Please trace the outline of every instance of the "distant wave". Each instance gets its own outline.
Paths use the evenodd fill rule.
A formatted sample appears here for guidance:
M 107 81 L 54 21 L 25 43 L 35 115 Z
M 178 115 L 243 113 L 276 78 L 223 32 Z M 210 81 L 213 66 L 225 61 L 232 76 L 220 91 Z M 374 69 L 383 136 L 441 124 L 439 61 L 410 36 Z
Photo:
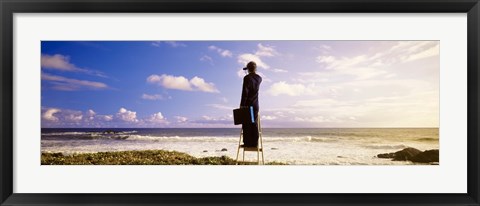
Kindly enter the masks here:
M 131 135 L 125 140 L 151 141 L 158 141 L 179 142 L 223 142 L 238 141 L 238 136 L 237 138 L 231 137 L 224 137 L 204 136 L 189 137 L 171 136 L 159 136 L 139 135 Z
M 61 132 L 43 133 L 40 135 L 45 136 L 69 136 L 86 135 L 94 135 L 111 134 L 116 134 L 120 135 L 125 134 L 133 134 L 139 132 L 135 130 L 131 130 L 133 131 L 124 131 L 111 133 L 105 132 Z
M 135 131 L 129 131 L 125 132 L 120 132 L 113 134 L 109 133 L 97 132 L 70 132 L 48 133 L 42 133 L 42 139 L 49 140 L 90 140 L 101 139 L 114 140 L 137 141 L 152 141 L 157 142 L 161 141 L 168 142 L 230 142 L 239 140 L 239 136 L 235 135 L 236 136 L 193 136 L 189 137 L 175 136 L 167 136 L 145 135 L 140 135 Z M 263 137 L 263 141 L 268 142 L 321 142 L 325 143 L 338 142 L 341 138 L 329 137 L 322 137 L 303 136 L 299 137 Z
M 203 136 L 190 137 L 168 136 L 159 136 L 137 135 L 131 135 L 125 140 L 133 140 L 156 141 L 180 142 L 225 142 L 238 141 L 240 137 L 225 137 Z M 317 137 L 305 136 L 303 137 L 263 137 L 263 141 L 268 142 L 336 142 L 337 140 L 333 138 L 327 138 Z
M 374 149 L 404 149 L 408 147 L 408 146 L 401 144 L 399 145 L 368 145 L 364 146 L 365 148 Z

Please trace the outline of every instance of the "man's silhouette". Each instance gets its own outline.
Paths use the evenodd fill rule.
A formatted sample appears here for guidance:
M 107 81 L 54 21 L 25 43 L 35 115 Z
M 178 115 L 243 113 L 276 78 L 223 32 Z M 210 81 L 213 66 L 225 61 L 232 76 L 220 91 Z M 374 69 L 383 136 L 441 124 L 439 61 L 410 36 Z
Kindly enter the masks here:
M 243 83 L 241 100 L 240 107 L 248 107 L 252 106 L 254 111 L 254 118 L 255 122 L 246 124 L 242 124 L 244 145 L 248 147 L 257 147 L 258 143 L 259 133 L 258 134 L 257 120 L 259 109 L 258 93 L 259 89 L 262 79 L 256 72 L 256 67 L 257 67 L 255 62 L 251 61 L 247 65 L 243 70 L 248 70 L 248 75 L 244 76 Z

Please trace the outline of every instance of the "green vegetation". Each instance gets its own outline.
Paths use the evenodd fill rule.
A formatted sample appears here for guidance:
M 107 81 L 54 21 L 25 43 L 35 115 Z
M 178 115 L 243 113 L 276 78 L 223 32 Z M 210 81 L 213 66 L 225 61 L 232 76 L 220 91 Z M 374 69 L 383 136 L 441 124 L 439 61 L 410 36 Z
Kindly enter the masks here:
M 234 165 L 236 164 L 235 160 L 227 156 L 215 157 L 209 157 L 197 158 L 187 154 L 175 151 L 153 150 L 145 150 L 143 151 L 130 151 L 108 152 L 88 153 L 82 154 L 64 155 L 61 153 L 42 153 L 41 158 L 41 164 L 44 165 Z M 270 162 L 269 165 L 284 165 L 283 163 L 275 162 Z M 244 164 L 253 164 L 251 163 L 241 163 Z

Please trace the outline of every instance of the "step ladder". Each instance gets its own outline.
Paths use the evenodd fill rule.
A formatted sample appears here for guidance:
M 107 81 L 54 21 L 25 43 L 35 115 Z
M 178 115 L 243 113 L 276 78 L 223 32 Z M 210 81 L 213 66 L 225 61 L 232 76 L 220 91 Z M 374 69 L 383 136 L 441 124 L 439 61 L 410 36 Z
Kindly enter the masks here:
M 259 135 L 259 144 L 257 144 L 257 147 L 247 147 L 242 144 L 243 134 L 243 129 L 241 129 L 240 133 L 240 137 L 237 151 L 236 164 L 238 165 L 239 162 L 238 161 L 240 150 L 241 149 L 243 149 L 243 155 L 242 162 L 245 163 L 245 152 L 248 151 L 257 152 L 257 164 L 260 165 L 260 152 L 261 154 L 262 160 L 262 164 L 264 164 L 264 152 L 262 134 L 262 130 L 260 122 L 260 113 L 257 117 L 257 124 Z

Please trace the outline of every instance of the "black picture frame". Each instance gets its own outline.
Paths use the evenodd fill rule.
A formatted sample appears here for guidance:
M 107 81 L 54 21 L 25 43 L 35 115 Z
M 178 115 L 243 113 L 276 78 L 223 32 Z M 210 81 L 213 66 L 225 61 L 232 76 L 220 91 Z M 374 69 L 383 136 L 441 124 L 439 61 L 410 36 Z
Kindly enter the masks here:
M 419 205 L 480 205 L 479 194 L 479 129 L 478 122 L 479 112 L 478 108 L 479 88 L 479 50 L 480 46 L 479 35 L 479 18 L 480 9 L 479 0 L 335 0 L 257 0 L 253 1 L 243 0 L 101 0 L 70 1 L 63 0 L 0 0 L 1 20 L 0 53 L 1 71 L 0 112 L 1 116 L 0 141 L 0 185 L 1 205 L 224 205 L 228 204 L 237 205 Z M 31 194 L 13 193 L 13 119 L 13 88 L 13 14 L 18 13 L 118 13 L 154 13 L 158 12 L 173 13 L 202 13 L 207 12 L 220 13 L 254 13 L 258 12 L 275 13 L 285 12 L 290 13 L 322 12 L 339 13 L 466 13 L 468 29 L 468 158 L 468 183 L 467 194 L 408 194 L 283 194 L 124 194 Z

